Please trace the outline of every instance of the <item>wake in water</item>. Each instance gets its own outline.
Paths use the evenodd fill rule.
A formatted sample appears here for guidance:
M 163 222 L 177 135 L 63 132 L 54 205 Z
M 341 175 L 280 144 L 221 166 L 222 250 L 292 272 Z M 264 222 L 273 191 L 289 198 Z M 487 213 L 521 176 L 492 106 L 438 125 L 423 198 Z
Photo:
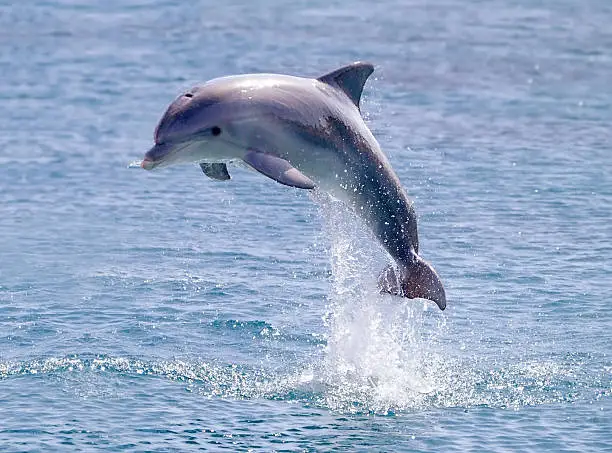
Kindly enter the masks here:
M 596 401 L 612 396 L 610 369 L 599 369 L 595 359 L 578 355 L 549 360 L 527 361 L 495 369 L 483 370 L 472 368 L 468 364 L 452 360 L 442 366 L 436 362 L 421 364 L 416 360 L 397 361 L 397 355 L 388 358 L 375 354 L 375 363 L 365 364 L 364 359 L 375 348 L 370 348 L 364 357 L 356 360 L 339 354 L 330 355 L 322 368 L 292 371 L 287 374 L 230 364 L 192 360 L 177 360 L 150 361 L 133 358 L 83 355 L 18 362 L 0 362 L 0 380 L 26 376 L 47 375 L 66 383 L 66 389 L 81 397 L 101 396 L 112 397 L 122 390 L 117 385 L 117 378 L 138 379 L 162 378 L 182 383 L 186 390 L 207 397 L 292 401 L 345 413 L 363 413 L 390 414 L 398 411 L 456 407 L 467 408 L 478 406 L 518 409 L 523 406 L 566 403 L 584 400 Z M 423 394 L 411 387 L 421 379 L 427 383 L 436 371 L 447 372 L 431 393 Z

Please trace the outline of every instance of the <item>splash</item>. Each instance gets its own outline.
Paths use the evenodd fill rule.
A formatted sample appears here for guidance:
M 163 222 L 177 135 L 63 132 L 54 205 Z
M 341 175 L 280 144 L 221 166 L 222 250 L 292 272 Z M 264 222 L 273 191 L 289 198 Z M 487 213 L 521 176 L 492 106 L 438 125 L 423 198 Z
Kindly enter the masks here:
M 386 263 L 382 252 L 373 242 L 362 224 L 355 222 L 355 216 L 342 204 L 321 193 L 316 193 L 312 196 L 320 209 L 324 223 L 324 233 L 330 242 L 330 250 L 332 269 L 332 286 L 325 321 L 328 331 L 328 337 L 323 366 L 323 378 L 327 386 L 326 405 L 332 408 L 342 410 L 351 407 L 384 413 L 398 409 L 422 405 L 428 394 L 436 390 L 435 381 L 430 376 L 438 371 L 426 366 L 440 361 L 432 360 L 430 346 L 421 337 L 424 316 L 429 307 L 424 302 L 402 300 L 379 292 L 377 288 L 377 275 Z
M 134 160 L 127 165 L 127 168 L 131 169 L 136 168 L 141 168 L 142 160 Z

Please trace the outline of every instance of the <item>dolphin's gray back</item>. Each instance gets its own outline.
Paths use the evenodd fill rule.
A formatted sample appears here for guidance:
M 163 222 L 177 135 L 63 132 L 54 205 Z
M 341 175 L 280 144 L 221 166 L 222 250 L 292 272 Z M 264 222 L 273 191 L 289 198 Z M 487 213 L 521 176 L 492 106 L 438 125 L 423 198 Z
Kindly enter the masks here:
M 219 122 L 223 123 L 227 120 L 237 128 L 244 129 L 245 123 L 252 122 L 253 118 L 267 118 L 315 127 L 322 117 L 329 115 L 334 103 L 339 101 L 342 97 L 335 89 L 314 79 L 274 74 L 247 74 L 217 78 L 192 88 L 178 97 L 170 104 L 155 131 L 155 143 L 163 143 L 172 141 L 177 137 L 192 136 L 198 132 L 197 128 L 205 128 Z
M 398 178 L 376 140 L 364 122 L 356 102 L 338 89 L 315 79 L 273 75 L 258 75 L 253 89 L 253 77 L 246 80 L 241 75 L 224 79 L 229 91 L 233 93 L 240 92 L 239 86 L 243 86 L 249 103 L 261 106 L 262 115 L 269 115 L 271 120 L 279 125 L 279 134 L 287 134 L 286 143 L 297 137 L 304 146 L 303 152 L 289 156 L 286 149 L 270 150 L 288 159 L 296 168 L 318 183 L 321 188 L 348 202 L 373 230 L 389 253 L 400 262 L 411 262 L 418 251 L 417 222 L 413 204 L 403 189 Z M 337 172 L 330 181 L 329 177 L 330 168 L 336 168 Z M 239 95 L 236 106 L 244 101 Z M 284 142 L 276 137 L 274 143 Z

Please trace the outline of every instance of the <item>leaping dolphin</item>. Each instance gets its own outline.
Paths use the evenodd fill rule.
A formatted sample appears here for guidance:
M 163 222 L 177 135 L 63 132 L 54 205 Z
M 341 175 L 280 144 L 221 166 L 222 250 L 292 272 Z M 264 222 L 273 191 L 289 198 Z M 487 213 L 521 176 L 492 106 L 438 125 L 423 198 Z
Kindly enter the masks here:
M 382 291 L 409 298 L 431 299 L 443 311 L 446 306 L 445 292 L 439 277 L 431 265 L 420 257 L 417 230 L 417 220 L 413 205 L 374 136 L 361 117 L 359 104 L 365 82 L 375 69 L 370 63 L 356 62 L 316 79 L 274 74 L 251 74 L 217 78 L 188 90 L 172 102 L 157 126 L 154 136 L 155 144 L 146 154 L 140 166 L 147 170 L 183 162 L 197 162 L 208 177 L 218 180 L 230 180 L 226 163 L 241 160 L 255 170 L 282 184 L 303 189 L 320 189 L 345 202 L 362 218 L 398 266 L 389 265 L 379 276 L 379 285 Z

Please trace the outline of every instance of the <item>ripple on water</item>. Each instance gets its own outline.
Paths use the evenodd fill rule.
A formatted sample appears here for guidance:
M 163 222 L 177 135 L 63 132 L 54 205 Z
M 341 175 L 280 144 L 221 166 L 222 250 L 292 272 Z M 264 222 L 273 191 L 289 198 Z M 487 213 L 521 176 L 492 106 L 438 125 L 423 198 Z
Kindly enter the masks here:
M 612 376 L 608 369 L 601 367 L 601 357 L 573 356 L 521 362 L 506 367 L 488 368 L 432 354 L 427 357 L 427 362 L 416 371 L 403 368 L 399 372 L 411 374 L 409 378 L 399 378 L 398 370 L 388 370 L 383 374 L 373 367 L 368 375 L 356 368 L 332 369 L 327 361 L 286 372 L 227 363 L 183 360 L 161 361 L 150 361 L 133 358 L 104 356 L 74 356 L 26 361 L 0 362 L 0 380 L 44 375 L 67 380 L 78 379 L 81 384 L 75 386 L 81 392 L 95 394 L 98 390 L 113 394 L 112 386 L 99 384 L 114 380 L 155 378 L 184 383 L 187 390 L 208 397 L 240 399 L 261 399 L 302 403 L 314 407 L 330 409 L 338 413 L 357 414 L 373 413 L 391 415 L 407 411 L 449 408 L 470 408 L 481 407 L 518 409 L 522 407 L 592 401 L 611 396 Z

